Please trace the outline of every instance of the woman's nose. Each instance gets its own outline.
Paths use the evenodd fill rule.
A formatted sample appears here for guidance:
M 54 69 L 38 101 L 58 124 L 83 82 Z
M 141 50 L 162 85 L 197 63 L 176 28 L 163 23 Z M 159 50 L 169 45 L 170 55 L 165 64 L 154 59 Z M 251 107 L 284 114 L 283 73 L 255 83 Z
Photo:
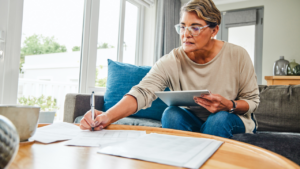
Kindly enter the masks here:
M 188 28 L 185 28 L 184 35 L 184 37 L 191 37 L 192 36 Z

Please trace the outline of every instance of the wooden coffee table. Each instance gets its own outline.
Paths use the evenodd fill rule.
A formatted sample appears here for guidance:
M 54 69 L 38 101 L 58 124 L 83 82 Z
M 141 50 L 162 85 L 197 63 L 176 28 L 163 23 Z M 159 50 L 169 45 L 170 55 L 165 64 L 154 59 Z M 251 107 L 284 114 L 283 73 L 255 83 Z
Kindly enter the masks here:
M 115 169 L 122 168 L 132 169 L 136 168 L 140 169 L 144 168 L 149 169 L 172 168 L 180 168 L 177 167 L 145 161 L 114 156 L 97 153 L 97 147 L 85 147 L 65 146 L 63 141 L 50 144 L 43 144 L 35 142 L 29 143 L 20 143 L 20 147 L 17 155 L 12 163 L 6 169 L 60 169 L 58 168 L 67 169 L 93 169 L 106 168 Z M 118 125 L 111 125 L 106 129 L 115 130 L 142 130 L 148 133 L 155 133 L 182 136 L 207 138 L 224 141 L 224 143 L 209 159 L 201 168 L 231 168 L 229 169 L 244 168 L 283 169 L 283 168 L 294 169 L 300 169 L 300 166 L 282 156 L 267 150 L 248 144 L 224 138 L 198 133 L 181 131 L 177 130 L 138 126 Z

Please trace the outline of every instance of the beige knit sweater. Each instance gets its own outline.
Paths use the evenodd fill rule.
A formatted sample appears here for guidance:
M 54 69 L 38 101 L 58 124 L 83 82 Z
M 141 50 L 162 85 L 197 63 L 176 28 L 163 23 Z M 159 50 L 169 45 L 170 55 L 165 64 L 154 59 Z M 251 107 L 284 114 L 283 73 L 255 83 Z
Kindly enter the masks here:
M 225 42 L 219 53 L 210 61 L 204 64 L 198 64 L 189 59 L 182 47 L 174 49 L 168 54 L 159 59 L 149 72 L 138 85 L 134 86 L 128 93 L 136 98 L 138 105 L 137 111 L 151 106 L 151 103 L 158 97 L 153 93 L 156 91 L 162 91 L 167 87 L 169 87 L 171 91 L 196 90 L 208 89 L 212 94 L 219 94 L 229 100 L 245 100 L 249 105 L 249 109 L 244 115 L 238 115 L 245 125 L 246 133 L 253 133 L 255 125 L 250 115 L 257 109 L 259 102 L 259 93 L 256 76 L 252 62 L 246 50 L 239 46 Z M 205 121 L 210 113 L 206 109 L 199 106 L 200 107 L 186 107 L 194 114 L 201 119 Z

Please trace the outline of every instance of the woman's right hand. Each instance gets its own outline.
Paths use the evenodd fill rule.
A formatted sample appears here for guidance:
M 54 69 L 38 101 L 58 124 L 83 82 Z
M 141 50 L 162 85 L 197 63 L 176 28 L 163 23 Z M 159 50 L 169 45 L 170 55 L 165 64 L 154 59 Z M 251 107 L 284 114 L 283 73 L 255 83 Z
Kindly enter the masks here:
M 92 127 L 94 127 L 94 130 L 101 130 L 110 124 L 110 120 L 106 113 L 102 112 L 103 111 L 94 110 L 94 122 L 92 119 L 92 113 L 90 109 L 84 116 L 80 122 L 80 129 L 85 130 L 91 130 L 92 132 Z

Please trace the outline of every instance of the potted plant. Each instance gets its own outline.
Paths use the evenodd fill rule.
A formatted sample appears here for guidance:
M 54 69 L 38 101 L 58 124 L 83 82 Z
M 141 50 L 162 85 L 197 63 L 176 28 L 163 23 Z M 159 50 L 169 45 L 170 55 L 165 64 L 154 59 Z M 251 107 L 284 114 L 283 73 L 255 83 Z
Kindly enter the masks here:
M 59 108 L 55 105 L 57 104 L 57 100 L 56 99 L 51 97 L 51 96 L 46 97 L 43 95 L 39 97 L 29 96 L 28 98 L 24 97 L 22 97 L 18 98 L 18 100 L 19 104 L 23 105 L 34 106 L 39 106 L 40 108 L 39 122 L 37 123 L 53 123 L 54 118 L 56 115 L 56 110 Z

